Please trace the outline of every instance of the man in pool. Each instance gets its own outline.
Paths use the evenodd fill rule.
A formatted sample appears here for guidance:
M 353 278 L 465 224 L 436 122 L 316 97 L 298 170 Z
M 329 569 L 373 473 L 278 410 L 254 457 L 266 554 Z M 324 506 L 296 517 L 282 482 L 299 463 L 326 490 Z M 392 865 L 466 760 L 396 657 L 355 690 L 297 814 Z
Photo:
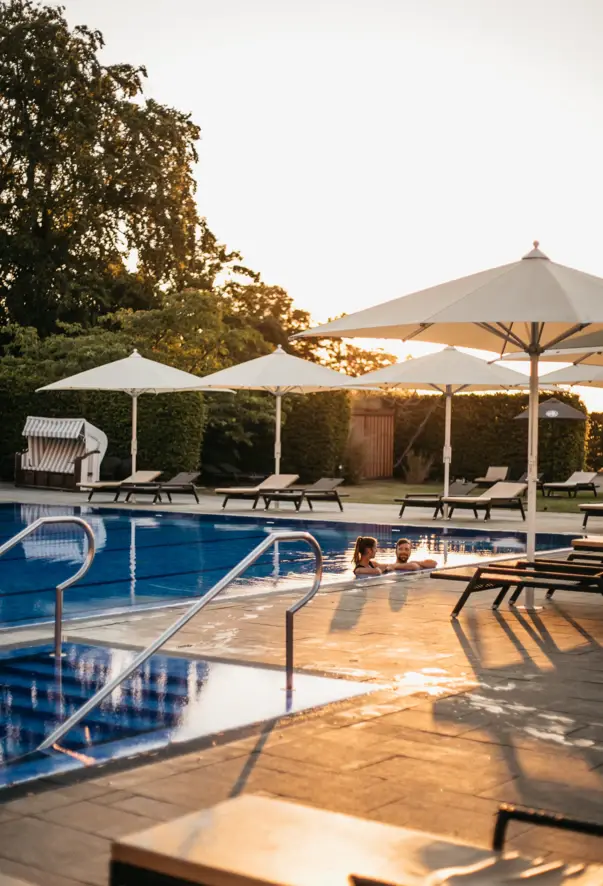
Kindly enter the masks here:
M 422 569 L 429 569 L 437 567 L 437 563 L 434 559 L 416 560 L 410 560 L 412 549 L 410 540 L 406 538 L 400 538 L 397 542 L 395 548 L 396 561 L 392 564 L 388 564 L 386 568 L 386 572 L 399 571 L 414 571 Z

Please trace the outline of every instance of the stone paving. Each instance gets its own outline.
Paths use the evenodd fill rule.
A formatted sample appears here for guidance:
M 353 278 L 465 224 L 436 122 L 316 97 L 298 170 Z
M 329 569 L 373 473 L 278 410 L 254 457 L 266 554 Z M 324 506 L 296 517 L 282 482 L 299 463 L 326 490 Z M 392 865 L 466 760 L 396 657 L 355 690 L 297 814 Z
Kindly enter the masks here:
M 420 829 L 489 846 L 497 804 L 509 800 L 603 821 L 603 610 L 597 598 L 559 594 L 539 612 L 490 611 L 493 593 L 471 599 L 456 624 L 448 618 L 460 588 L 423 577 L 386 584 L 365 583 L 350 590 L 321 593 L 296 619 L 296 667 L 376 684 L 375 693 L 255 729 L 176 756 L 157 755 L 121 768 L 91 771 L 88 777 L 58 777 L 0 800 L 0 871 L 43 886 L 106 885 L 110 839 L 250 791 Z M 213 604 L 167 646 L 177 653 L 281 666 L 284 658 L 284 612 L 295 597 L 283 595 Z M 527 855 L 603 861 L 603 845 L 593 839 L 516 824 L 510 828 L 510 846 Z M 69 638 L 139 648 L 174 619 L 173 611 L 70 627 Z

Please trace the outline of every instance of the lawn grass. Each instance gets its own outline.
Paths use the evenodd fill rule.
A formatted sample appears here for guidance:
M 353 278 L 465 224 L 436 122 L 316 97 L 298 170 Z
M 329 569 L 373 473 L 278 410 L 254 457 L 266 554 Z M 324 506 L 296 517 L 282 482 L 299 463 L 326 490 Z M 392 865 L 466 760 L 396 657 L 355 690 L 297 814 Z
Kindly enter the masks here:
M 417 485 L 410 485 L 394 479 L 384 479 L 367 481 L 358 485 L 345 485 L 345 491 L 349 496 L 348 500 L 352 502 L 372 504 L 392 504 L 396 498 L 403 498 L 406 493 L 441 492 L 443 487 L 441 483 Z M 596 501 L 591 493 L 578 493 L 577 499 L 570 498 L 566 495 L 555 497 L 544 497 L 539 492 L 537 501 L 538 511 L 546 511 L 554 513 L 578 513 L 578 503 Z M 486 490 L 476 490 L 478 494 Z

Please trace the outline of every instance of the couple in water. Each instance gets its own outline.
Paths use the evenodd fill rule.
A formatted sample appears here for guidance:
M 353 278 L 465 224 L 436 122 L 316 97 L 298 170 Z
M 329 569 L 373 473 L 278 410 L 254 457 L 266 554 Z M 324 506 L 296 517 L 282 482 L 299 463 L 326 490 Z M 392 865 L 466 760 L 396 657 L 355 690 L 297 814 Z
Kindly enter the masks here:
M 375 538 L 361 536 L 357 538 L 353 556 L 354 572 L 355 576 L 376 575 L 400 571 L 415 571 L 421 569 L 433 568 L 437 566 L 437 561 L 431 559 L 410 561 L 411 551 L 411 543 L 409 539 L 403 538 L 398 539 L 395 548 L 395 561 L 391 564 L 378 563 L 375 559 L 378 545 Z

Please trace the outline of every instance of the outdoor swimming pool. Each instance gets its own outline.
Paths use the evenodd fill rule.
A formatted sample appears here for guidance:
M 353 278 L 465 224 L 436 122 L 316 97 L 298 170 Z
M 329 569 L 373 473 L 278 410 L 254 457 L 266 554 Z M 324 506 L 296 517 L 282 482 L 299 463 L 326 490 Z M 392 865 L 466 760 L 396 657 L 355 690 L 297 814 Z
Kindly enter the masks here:
M 70 618 L 173 604 L 202 595 L 273 529 L 305 529 L 316 535 L 325 556 L 325 584 L 352 578 L 351 557 L 355 539 L 360 534 L 377 537 L 383 559 L 392 559 L 395 540 L 404 535 L 411 539 L 417 555 L 430 555 L 441 564 L 457 565 L 495 556 L 519 554 L 525 550 L 525 533 L 480 529 L 422 528 L 402 525 L 368 524 L 246 516 L 214 515 L 72 506 L 0 504 L 0 544 L 40 516 L 75 514 L 89 521 L 97 540 L 97 558 L 85 578 L 65 593 L 65 618 Z M 0 629 L 53 620 L 54 612 L 54 588 L 82 563 L 86 541 L 78 526 L 47 526 L 0 559 Z M 314 558 L 304 543 L 288 543 L 262 557 L 229 591 L 236 596 L 299 586 L 314 573 Z M 569 547 L 570 535 L 538 534 L 539 550 Z

